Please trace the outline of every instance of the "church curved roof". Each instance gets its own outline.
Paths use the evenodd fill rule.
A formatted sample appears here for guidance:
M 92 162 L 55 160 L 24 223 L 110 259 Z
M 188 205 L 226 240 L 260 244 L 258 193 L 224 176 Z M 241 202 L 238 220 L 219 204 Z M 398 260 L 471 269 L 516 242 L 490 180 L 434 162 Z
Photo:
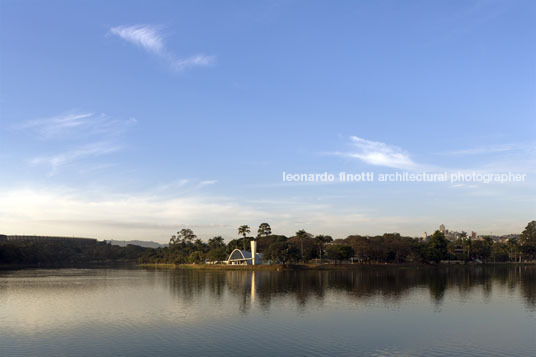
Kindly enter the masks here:
M 242 260 L 251 261 L 252 256 L 250 252 L 245 250 L 235 249 L 234 249 L 229 256 L 227 260 L 229 261 L 238 260 Z M 261 252 L 256 254 L 256 259 L 254 260 L 262 261 L 262 256 Z

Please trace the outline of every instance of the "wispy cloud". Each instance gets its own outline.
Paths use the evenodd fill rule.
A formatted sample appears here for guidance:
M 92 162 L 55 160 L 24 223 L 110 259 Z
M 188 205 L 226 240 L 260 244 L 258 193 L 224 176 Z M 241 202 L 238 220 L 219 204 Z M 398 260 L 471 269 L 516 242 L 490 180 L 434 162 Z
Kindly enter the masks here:
M 440 154 L 449 155 L 480 155 L 500 153 L 504 153 L 524 151 L 536 151 L 536 144 L 520 143 L 510 143 L 508 144 L 499 144 L 479 146 L 470 148 L 450 151 L 445 152 Z
M 217 234 L 233 239 L 236 235 L 236 227 L 245 222 L 253 226 L 265 221 L 273 223 L 272 228 L 281 234 L 291 235 L 299 229 L 306 227 L 312 233 L 326 233 L 342 237 L 352 233 L 383 233 L 383 229 L 394 231 L 410 223 L 420 224 L 421 222 L 414 218 L 388 216 L 384 217 L 373 216 L 363 213 L 349 213 L 339 212 L 332 206 L 316 206 L 306 202 L 297 202 L 286 213 L 276 201 L 273 208 L 262 208 L 257 204 L 251 205 L 232 197 L 221 197 L 193 195 L 156 195 L 152 193 L 139 193 L 134 192 L 127 194 L 66 188 L 39 187 L 10 188 L 0 188 L 0 226 L 6 228 L 11 234 L 21 234 L 32 232 L 43 234 L 88 236 L 103 239 L 136 239 L 147 237 L 160 242 L 167 242 L 171 234 L 179 227 L 192 227 L 199 236 L 206 239 Z M 360 232 L 355 231 L 356 222 L 359 222 Z
M 200 186 L 213 185 L 217 183 L 219 181 L 215 180 L 204 180 L 199 183 Z
M 368 164 L 401 169 L 414 169 L 418 167 L 407 152 L 396 146 L 391 145 L 381 142 L 368 140 L 355 136 L 351 136 L 352 146 L 352 150 L 347 152 L 340 153 L 336 153 L 337 155 L 354 158 L 358 159 Z
M 118 119 L 102 113 L 84 112 L 71 111 L 67 113 L 45 118 L 29 120 L 13 127 L 17 130 L 24 130 L 47 142 L 38 155 L 26 160 L 30 165 L 49 167 L 48 176 L 55 175 L 61 167 L 82 159 L 93 158 L 119 151 L 122 147 L 119 143 L 125 130 L 131 126 L 136 124 L 137 120 L 133 118 L 125 119 Z M 111 166 L 107 163 L 86 161 L 87 166 L 78 170 L 87 172 L 91 167 L 100 169 Z M 57 152 L 43 155 L 43 151 L 50 152 L 50 147 L 54 147 Z
M 186 57 L 178 57 L 167 49 L 162 32 L 162 26 L 146 25 L 123 25 L 110 28 L 109 33 L 119 37 L 124 40 L 141 48 L 148 52 L 157 56 L 167 62 L 172 69 L 178 72 L 183 71 L 191 67 L 210 66 L 216 63 L 216 57 L 212 55 L 198 54 Z
M 28 162 L 33 165 L 46 165 L 50 167 L 49 175 L 54 175 L 61 166 L 68 164 L 76 160 L 91 157 L 96 157 L 115 152 L 120 150 L 120 146 L 112 145 L 102 142 L 100 143 L 95 143 L 78 148 L 67 151 L 57 154 L 46 156 L 40 156 L 33 158 Z
M 40 131 L 42 135 L 48 137 L 53 136 L 64 130 L 78 127 L 87 123 L 88 119 L 94 115 L 93 113 L 71 113 L 44 119 L 40 119 L 27 121 L 16 127 L 22 129 L 32 128 Z
M 456 160 L 455 167 L 444 165 L 440 163 L 429 164 L 414 161 L 408 152 L 398 147 L 381 142 L 367 140 L 352 135 L 351 140 L 351 150 L 344 152 L 336 152 L 332 154 L 344 157 L 354 158 L 371 165 L 381 166 L 416 172 L 416 171 L 445 173 L 449 175 L 458 174 L 493 174 L 510 172 L 515 173 L 535 173 L 536 151 L 534 145 L 525 143 L 513 144 L 500 144 L 476 147 L 441 153 L 441 155 L 451 155 L 456 157 L 466 155 L 482 155 L 481 160 Z M 492 185 L 492 183 L 486 184 L 480 182 L 463 186 L 474 189 L 484 185 Z M 452 187 L 462 187 L 453 185 Z
M 113 118 L 105 114 L 97 114 L 89 112 L 71 112 L 51 117 L 26 121 L 14 127 L 20 130 L 27 129 L 36 131 L 43 139 L 61 139 L 67 136 L 76 139 L 76 134 L 79 133 L 86 137 L 93 134 L 112 136 L 120 133 L 127 127 L 136 123 L 136 119 L 130 118 L 125 120 Z
M 166 183 L 160 184 L 150 188 L 147 193 L 157 195 L 162 195 L 191 194 L 200 190 L 208 186 L 214 185 L 219 181 L 215 180 L 208 180 L 186 179 L 179 179 L 174 181 Z
M 163 35 L 161 35 L 159 27 L 146 25 L 135 25 L 131 26 L 118 26 L 110 29 L 110 33 L 118 36 L 123 39 L 148 51 L 157 54 L 162 54 L 164 47 Z
M 199 66 L 209 66 L 214 64 L 216 60 L 216 57 L 211 55 L 206 55 L 198 54 L 200 55 L 195 55 L 187 58 L 177 59 L 172 63 L 173 68 L 178 71 L 184 70 L 190 67 Z

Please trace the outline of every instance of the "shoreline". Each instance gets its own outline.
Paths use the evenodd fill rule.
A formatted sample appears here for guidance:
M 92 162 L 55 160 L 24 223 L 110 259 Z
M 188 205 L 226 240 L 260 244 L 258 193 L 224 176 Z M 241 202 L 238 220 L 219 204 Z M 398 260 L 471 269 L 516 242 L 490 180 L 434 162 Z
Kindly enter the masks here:
M 526 262 L 490 262 L 478 264 L 472 263 L 465 264 L 444 262 L 437 264 L 409 263 L 391 264 L 374 263 L 320 264 L 298 264 L 246 265 L 208 264 L 182 264 L 150 263 L 138 264 L 134 261 L 124 260 L 126 261 L 117 261 L 95 262 L 75 264 L 52 264 L 10 265 L 0 264 L 0 271 L 13 270 L 36 269 L 100 269 L 135 268 L 171 269 L 194 270 L 229 271 L 340 271 L 356 270 L 364 268 L 422 268 L 427 269 L 451 267 L 464 268 L 502 266 L 531 266 L 536 265 L 536 261 Z
M 489 263 L 476 264 L 472 263 L 468 264 L 449 263 L 431 264 L 412 263 L 392 264 L 373 263 L 369 264 L 356 263 L 352 264 L 292 264 L 250 265 L 204 264 L 172 264 L 160 263 L 138 264 L 138 267 L 146 268 L 167 269 L 200 270 L 214 270 L 227 271 L 231 270 L 254 271 L 304 271 L 309 270 L 313 271 L 330 270 L 352 270 L 369 267 L 373 268 L 384 267 L 415 268 L 421 268 L 466 267 L 512 266 L 536 265 L 536 262 L 487 262 Z

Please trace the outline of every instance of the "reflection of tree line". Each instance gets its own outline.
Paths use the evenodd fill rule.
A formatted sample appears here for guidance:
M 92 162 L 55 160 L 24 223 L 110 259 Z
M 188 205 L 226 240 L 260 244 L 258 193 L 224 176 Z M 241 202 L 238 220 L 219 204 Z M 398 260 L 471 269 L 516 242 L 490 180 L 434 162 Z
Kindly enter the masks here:
M 409 295 L 412 290 L 418 288 L 428 289 L 431 297 L 436 304 L 441 304 L 446 292 L 450 290 L 457 291 L 462 297 L 467 297 L 476 289 L 481 289 L 485 296 L 489 296 L 494 286 L 500 286 L 512 290 L 519 288 L 520 293 L 530 308 L 536 308 L 536 266 L 450 266 L 435 268 L 365 267 L 349 271 L 296 271 L 282 272 L 260 271 L 225 271 L 211 272 L 194 270 L 172 271 L 168 272 L 171 291 L 180 298 L 194 304 L 199 297 L 208 293 L 213 298 L 219 300 L 228 294 L 238 299 L 241 310 L 245 311 L 249 308 L 252 299 L 264 309 L 269 309 L 273 299 L 292 296 L 301 307 L 312 302 L 321 303 L 329 292 L 344 292 L 353 299 L 365 301 L 379 297 L 387 301 L 396 302 Z

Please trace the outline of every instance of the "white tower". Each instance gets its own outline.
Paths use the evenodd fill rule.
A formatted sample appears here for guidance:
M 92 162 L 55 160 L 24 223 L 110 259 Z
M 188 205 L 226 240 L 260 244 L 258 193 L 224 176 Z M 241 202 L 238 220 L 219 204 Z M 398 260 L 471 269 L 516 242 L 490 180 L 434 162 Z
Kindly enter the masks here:
M 256 242 L 257 241 L 253 240 L 251 242 L 251 259 L 252 265 L 255 265 L 256 263 Z

